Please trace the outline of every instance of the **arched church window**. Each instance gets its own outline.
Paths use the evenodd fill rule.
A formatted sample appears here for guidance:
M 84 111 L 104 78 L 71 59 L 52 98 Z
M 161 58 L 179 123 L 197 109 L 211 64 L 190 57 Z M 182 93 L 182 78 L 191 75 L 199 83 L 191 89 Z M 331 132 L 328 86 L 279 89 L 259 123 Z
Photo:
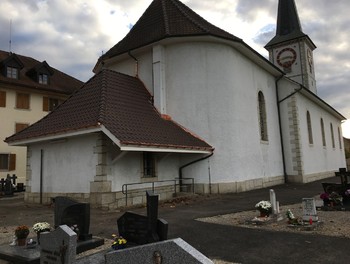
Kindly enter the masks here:
M 321 125 L 321 129 L 322 137 L 322 142 L 323 146 L 326 146 L 325 132 L 324 127 L 324 123 L 322 117 L 320 121 Z
M 313 144 L 313 140 L 312 129 L 311 119 L 309 111 L 307 111 L 307 124 L 308 134 L 309 144 Z
M 330 128 L 332 143 L 332 147 L 335 148 L 335 144 L 334 135 L 333 126 L 331 122 L 330 124 Z
M 263 93 L 260 91 L 259 90 L 258 97 L 259 115 L 260 136 L 260 139 L 264 141 L 268 141 L 267 124 L 266 108 L 265 99 Z
M 342 149 L 342 138 L 339 126 L 338 128 L 338 136 L 339 144 L 339 148 Z

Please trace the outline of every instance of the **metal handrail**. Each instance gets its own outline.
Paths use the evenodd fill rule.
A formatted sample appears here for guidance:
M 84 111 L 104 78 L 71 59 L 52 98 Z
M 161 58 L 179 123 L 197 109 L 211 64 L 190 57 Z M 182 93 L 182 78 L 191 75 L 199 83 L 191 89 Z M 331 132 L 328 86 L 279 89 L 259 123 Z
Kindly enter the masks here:
M 125 196 L 126 201 L 126 205 L 127 207 L 128 197 L 128 186 L 143 185 L 151 184 L 151 188 L 153 193 L 155 189 L 155 184 L 160 183 L 169 182 L 173 182 L 174 190 L 175 195 L 177 192 L 176 190 L 177 182 L 179 182 L 179 185 L 182 185 L 182 182 L 187 180 L 191 180 L 192 190 L 193 194 L 194 192 L 194 178 L 176 178 L 172 180 L 164 180 L 148 182 L 143 182 L 133 183 L 123 184 L 122 187 L 122 192 Z M 131 189 L 136 191 L 139 189 Z

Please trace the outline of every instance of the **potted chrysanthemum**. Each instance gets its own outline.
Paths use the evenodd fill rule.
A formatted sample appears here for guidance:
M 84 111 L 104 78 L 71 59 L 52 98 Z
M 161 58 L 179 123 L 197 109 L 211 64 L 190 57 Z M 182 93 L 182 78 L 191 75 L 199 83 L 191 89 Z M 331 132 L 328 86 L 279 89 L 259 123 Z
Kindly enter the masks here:
M 24 246 L 26 244 L 26 240 L 29 234 L 29 228 L 25 225 L 20 225 L 22 226 L 18 226 L 15 230 L 15 235 L 17 239 L 17 245 L 22 246 Z
M 35 224 L 34 223 L 33 228 L 34 231 L 37 235 L 37 243 L 40 244 L 40 234 L 44 232 L 49 232 L 51 228 L 50 224 L 46 222 L 39 222 Z
M 259 202 L 255 205 L 255 208 L 260 212 L 260 216 L 263 217 L 267 217 L 271 214 L 272 210 L 272 206 L 270 202 L 269 201 L 265 201 L 263 200 Z

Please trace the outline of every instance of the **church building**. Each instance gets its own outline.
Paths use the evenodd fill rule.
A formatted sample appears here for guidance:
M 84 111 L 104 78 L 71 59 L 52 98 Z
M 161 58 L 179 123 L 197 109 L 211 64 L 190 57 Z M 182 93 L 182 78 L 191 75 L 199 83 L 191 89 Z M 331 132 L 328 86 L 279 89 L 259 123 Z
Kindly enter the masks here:
M 95 75 L 67 100 L 48 115 L 36 123 L 6 139 L 7 144 L 28 147 L 27 186 L 25 197 L 27 201 L 48 203 L 55 196 L 62 195 L 89 202 L 96 207 L 111 209 L 145 202 L 145 190 L 152 188 L 163 199 L 171 198 L 173 194 L 182 191 L 189 191 L 197 193 L 217 193 L 240 192 L 291 182 L 305 183 L 332 176 L 341 167 L 345 167 L 345 156 L 340 124 L 345 118 L 317 95 L 313 56 L 313 51 L 316 47 L 309 36 L 303 33 L 294 0 L 279 0 L 276 36 L 264 47 L 269 51 L 269 61 L 250 47 L 241 39 L 211 24 L 178 0 L 154 0 L 124 38 L 98 59 L 93 71 Z

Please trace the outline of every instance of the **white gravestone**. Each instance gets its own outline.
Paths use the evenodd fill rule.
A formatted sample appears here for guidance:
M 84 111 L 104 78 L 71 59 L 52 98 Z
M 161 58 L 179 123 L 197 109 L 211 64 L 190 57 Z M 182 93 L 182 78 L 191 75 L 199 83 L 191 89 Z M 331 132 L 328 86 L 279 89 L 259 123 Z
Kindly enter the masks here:
M 70 228 L 66 225 L 61 225 L 54 231 L 41 234 L 40 239 L 41 252 L 40 255 L 40 264 L 70 264 L 75 263 L 76 255 L 77 238 L 77 234 Z
M 272 214 L 276 215 L 277 213 L 277 208 L 276 195 L 273 189 L 270 189 L 270 201 L 272 208 Z
M 313 222 L 315 221 L 318 221 L 318 219 L 315 202 L 314 198 L 304 198 L 302 199 L 303 217 L 303 221 L 310 221 L 311 218 Z

